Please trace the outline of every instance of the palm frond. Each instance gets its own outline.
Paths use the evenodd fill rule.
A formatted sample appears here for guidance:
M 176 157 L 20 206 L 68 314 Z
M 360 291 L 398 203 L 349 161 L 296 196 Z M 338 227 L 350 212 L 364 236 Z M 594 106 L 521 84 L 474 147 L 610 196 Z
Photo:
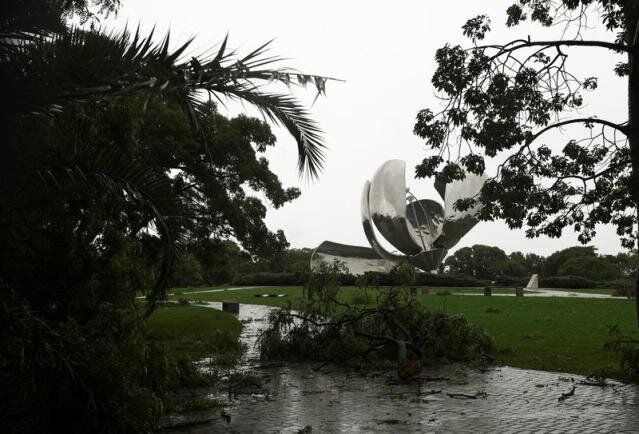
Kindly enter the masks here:
M 68 186 L 79 187 L 89 194 L 107 194 L 124 203 L 132 203 L 150 217 L 164 243 L 162 261 L 159 274 L 149 294 L 148 314 L 153 310 L 158 300 L 163 298 L 169 283 L 172 268 L 175 258 L 176 243 L 182 238 L 179 227 L 168 215 L 181 215 L 180 204 L 174 200 L 169 182 L 164 175 L 133 160 L 125 160 L 116 149 L 109 149 L 98 153 L 90 163 L 82 166 L 78 165 L 72 167 L 39 169 L 34 172 L 45 186 L 61 189 Z
M 198 128 L 197 95 L 204 91 L 215 96 L 244 100 L 257 107 L 271 120 L 283 124 L 298 142 L 300 172 L 316 177 L 322 168 L 324 144 L 319 127 L 312 121 L 308 112 L 291 94 L 284 95 L 267 92 L 265 88 L 274 82 L 282 83 L 289 87 L 314 85 L 318 96 L 325 94 L 326 83 L 330 78 L 304 74 L 288 69 L 274 66 L 283 59 L 267 55 L 270 42 L 265 43 L 241 58 L 228 49 L 228 38 L 224 39 L 214 56 L 199 56 L 183 59 L 192 43 L 190 39 L 175 49 L 170 49 L 170 34 L 166 35 L 160 43 L 153 42 L 154 31 L 143 37 L 138 29 L 132 34 L 127 30 L 117 33 L 70 29 L 50 36 L 41 36 L 2 47 L 4 55 L 0 57 L 0 67 L 3 71 L 0 89 L 9 96 L 12 106 L 5 112 L 23 114 L 44 113 L 53 114 L 55 109 L 97 98 L 110 98 L 137 92 L 144 92 L 177 100 L 190 116 L 194 126 Z

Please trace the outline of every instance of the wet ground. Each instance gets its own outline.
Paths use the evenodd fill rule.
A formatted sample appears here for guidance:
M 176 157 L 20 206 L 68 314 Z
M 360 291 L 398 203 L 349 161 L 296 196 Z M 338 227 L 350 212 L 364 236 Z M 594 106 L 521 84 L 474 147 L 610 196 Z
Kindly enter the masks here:
M 254 343 L 265 323 L 263 319 L 271 308 L 265 306 L 241 305 L 239 319 L 246 321 L 241 338 L 249 347 L 240 368 L 255 371 L 266 378 L 267 384 L 260 394 L 242 395 L 230 401 L 225 411 L 231 418 L 217 418 L 206 423 L 173 432 L 207 433 L 212 432 L 263 433 L 288 432 L 295 433 L 309 426 L 313 432 L 375 432 L 518 433 L 527 432 L 598 433 L 607 432 L 639 433 L 639 386 L 608 381 L 603 385 L 597 385 L 580 376 L 503 367 L 481 370 L 460 366 L 427 369 L 409 383 L 400 383 L 391 375 L 366 376 L 311 364 L 277 366 L 261 365 Z M 195 421 L 216 418 L 217 414 L 189 415 L 184 421 Z M 220 308 L 220 303 L 209 303 L 211 307 Z

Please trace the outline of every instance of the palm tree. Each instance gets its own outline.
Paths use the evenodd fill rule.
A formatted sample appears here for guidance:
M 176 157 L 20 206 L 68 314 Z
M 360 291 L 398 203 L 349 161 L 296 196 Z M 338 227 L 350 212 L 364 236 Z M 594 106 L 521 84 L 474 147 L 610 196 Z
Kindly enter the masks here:
M 174 49 L 170 48 L 169 33 L 158 43 L 154 42 L 154 31 L 144 37 L 137 29 L 134 33 L 125 30 L 118 33 L 101 30 L 68 27 L 63 21 L 50 18 L 69 11 L 78 2 L 46 2 L 53 11 L 40 20 L 10 19 L 5 10 L 0 16 L 0 90 L 5 96 L 0 104 L 1 129 L 18 122 L 24 125 L 32 117 L 53 116 L 71 106 L 85 102 L 134 95 L 171 100 L 184 109 L 196 131 L 202 132 L 201 111 L 207 100 L 240 100 L 254 106 L 270 121 L 284 126 L 296 140 L 298 148 L 298 166 L 301 174 L 315 178 L 322 168 L 324 146 L 320 130 L 307 111 L 290 93 L 272 93 L 266 88 L 273 83 L 284 83 L 287 87 L 313 85 L 318 96 L 324 94 L 328 78 L 304 74 L 277 65 L 281 59 L 268 54 L 269 42 L 243 56 L 227 49 L 226 37 L 212 55 L 186 56 L 192 39 Z M 123 161 L 112 151 L 106 148 L 91 167 L 31 168 L 33 174 L 45 182 L 57 185 L 62 182 L 81 183 L 96 190 L 106 191 L 123 201 L 134 202 L 152 218 L 156 229 L 165 241 L 165 251 L 160 276 L 150 296 L 152 310 L 156 298 L 164 293 L 172 264 L 176 241 L 179 237 L 171 218 L 180 214 L 179 205 L 167 199 L 166 177 L 139 163 Z M 15 171 L 23 170 L 15 160 L 16 151 L 13 144 L 3 140 L 1 151 L 3 188 L 11 187 Z M 199 135 L 209 157 L 214 150 L 209 149 L 205 134 Z M 105 5 L 118 4 L 117 0 L 103 0 Z

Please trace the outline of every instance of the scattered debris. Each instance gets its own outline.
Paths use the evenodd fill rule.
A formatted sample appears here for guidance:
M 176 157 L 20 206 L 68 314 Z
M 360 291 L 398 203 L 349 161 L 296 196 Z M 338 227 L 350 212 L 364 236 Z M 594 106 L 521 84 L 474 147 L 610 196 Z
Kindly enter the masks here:
M 569 377 L 559 376 L 558 379 L 559 382 L 573 382 L 575 381 L 573 377 Z
M 422 396 L 436 394 L 438 394 L 442 392 L 442 389 L 432 389 L 425 392 L 422 392 L 418 395 Z
M 406 421 L 402 421 L 398 419 L 385 419 L 383 420 L 377 421 L 378 425 L 382 424 L 395 425 L 404 424 L 408 424 L 408 422 Z
M 560 402 L 565 400 L 570 397 L 574 395 L 576 389 L 576 385 L 573 384 L 572 389 L 568 392 L 562 393 L 560 397 L 558 399 Z
M 426 382 L 443 381 L 449 381 L 449 378 L 447 377 L 417 377 L 416 380 L 418 380 L 422 382 Z
M 447 393 L 448 396 L 452 398 L 461 399 L 471 399 L 484 398 L 484 400 L 487 396 L 486 392 L 482 391 L 479 391 L 474 394 L 458 393 Z
M 604 377 L 594 376 L 589 376 L 576 384 L 590 386 L 602 387 L 606 387 L 612 385 L 608 383 Z
M 231 421 L 231 415 L 227 413 L 223 409 L 220 416 L 223 419 L 228 423 L 232 422 Z
M 306 395 L 321 394 L 325 393 L 325 390 L 305 390 L 301 392 L 303 393 L 301 394 Z

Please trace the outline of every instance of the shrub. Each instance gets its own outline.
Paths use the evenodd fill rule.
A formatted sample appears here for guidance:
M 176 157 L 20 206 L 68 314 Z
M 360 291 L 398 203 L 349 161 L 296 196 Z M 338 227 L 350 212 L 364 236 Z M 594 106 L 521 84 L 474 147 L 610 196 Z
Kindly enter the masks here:
M 261 272 L 259 273 L 254 273 L 238 274 L 234 275 L 231 283 L 235 286 L 301 286 L 305 284 L 309 277 L 309 273 L 279 273 Z
M 370 301 L 368 296 L 366 294 L 362 293 L 361 294 L 357 294 L 352 297 L 351 302 L 352 304 L 359 305 L 367 305 Z
M 635 289 L 631 287 L 621 287 L 623 288 L 618 288 L 614 290 L 612 294 L 613 296 L 622 297 L 633 298 L 635 295 Z
M 543 277 L 540 279 L 539 286 L 546 288 L 565 288 L 569 289 L 592 288 L 597 286 L 596 282 L 579 276 L 551 276 L 549 277 Z
M 443 287 L 481 287 L 489 285 L 491 284 L 488 280 L 480 279 L 470 276 L 458 274 L 443 274 L 417 273 L 416 285 Z
M 604 346 L 604 349 L 618 354 L 619 356 L 621 374 L 627 379 L 633 381 L 639 381 L 639 340 L 626 335 L 621 331 L 617 325 L 609 327 L 609 339 Z
M 614 279 L 616 280 L 599 282 L 597 286 L 604 288 L 622 289 L 625 288 L 634 288 L 634 282 L 630 279 Z
M 496 279 L 496 284 L 500 286 L 511 287 L 525 287 L 530 279 L 530 277 L 516 277 L 503 275 Z
M 204 280 L 202 272 L 202 267 L 195 255 L 188 253 L 180 253 L 176 255 L 174 274 L 173 272 L 172 284 L 177 287 L 193 286 L 194 287 L 204 285 Z
M 246 273 L 234 275 L 230 283 L 234 286 L 304 286 L 312 274 L 303 272 L 287 273 L 257 272 L 259 273 Z M 421 286 L 450 287 L 482 287 L 492 284 L 488 280 L 478 279 L 472 276 L 451 274 L 435 274 L 418 272 L 414 274 L 414 279 L 410 285 Z M 407 284 L 404 280 L 413 278 L 404 269 L 404 273 L 397 271 L 389 273 L 369 272 L 357 276 L 346 273 L 340 274 L 340 285 L 345 286 L 361 286 L 360 282 L 365 279 L 376 284 L 370 286 L 388 286 L 395 287 Z M 520 286 L 524 286 L 528 280 L 523 278 Z
M 449 274 L 441 274 L 423 273 L 419 272 L 414 274 L 414 280 L 409 284 L 419 286 L 452 287 L 468 287 L 485 286 L 491 283 L 486 280 L 478 279 L 472 276 Z M 378 286 L 401 286 L 406 283 L 402 282 L 399 272 L 391 273 L 368 272 L 364 274 L 370 279 L 376 279 Z

